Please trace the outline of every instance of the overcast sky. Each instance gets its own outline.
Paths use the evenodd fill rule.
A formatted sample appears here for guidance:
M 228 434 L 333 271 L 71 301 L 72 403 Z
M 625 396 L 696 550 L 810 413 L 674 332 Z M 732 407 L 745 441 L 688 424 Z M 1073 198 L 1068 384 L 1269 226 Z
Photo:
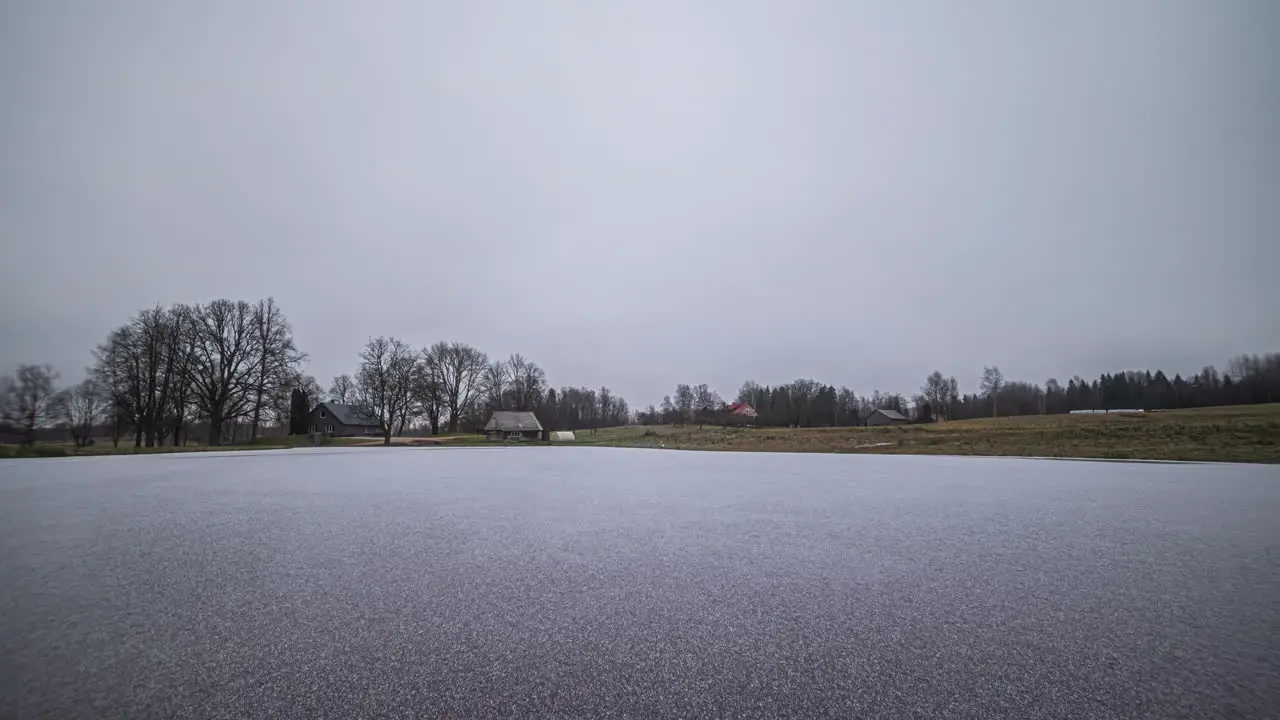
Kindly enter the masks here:
M 1280 4 L 1271 0 L 1115 2 L 798 2 L 729 0 L 360 2 L 9 0 L 0 14 L 0 373 L 22 362 L 51 362 L 68 378 L 78 376 L 107 332 L 148 304 L 276 297 L 321 383 L 352 369 L 369 336 L 393 334 L 419 346 L 441 339 L 466 341 L 500 357 L 518 351 L 545 367 L 551 383 L 613 387 L 635 406 L 658 402 L 677 382 L 708 383 L 729 397 L 746 378 L 772 384 L 807 376 L 869 394 L 876 388 L 912 394 L 935 368 L 974 391 L 983 364 L 999 364 L 1008 378 L 1040 382 L 1132 367 L 1187 372 L 1242 352 L 1280 351 Z

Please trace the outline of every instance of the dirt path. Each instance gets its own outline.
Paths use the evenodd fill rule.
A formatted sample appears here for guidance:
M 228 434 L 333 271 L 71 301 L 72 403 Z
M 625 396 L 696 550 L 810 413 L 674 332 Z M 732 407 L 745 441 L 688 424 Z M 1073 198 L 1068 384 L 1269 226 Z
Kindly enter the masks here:
M 466 438 L 466 436 L 452 435 L 454 436 L 426 437 L 394 437 L 390 440 L 392 445 L 419 446 L 429 446 L 440 445 Z M 384 445 L 383 439 L 379 438 L 374 438 L 369 440 L 349 444 L 352 446 L 363 447 Z

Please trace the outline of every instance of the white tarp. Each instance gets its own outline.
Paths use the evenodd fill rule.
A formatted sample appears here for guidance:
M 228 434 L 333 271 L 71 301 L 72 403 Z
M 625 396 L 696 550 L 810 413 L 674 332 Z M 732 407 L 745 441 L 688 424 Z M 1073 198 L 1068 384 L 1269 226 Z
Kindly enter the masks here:
M 574 432 L 570 431 L 555 431 L 551 433 L 551 441 L 572 441 L 576 440 Z

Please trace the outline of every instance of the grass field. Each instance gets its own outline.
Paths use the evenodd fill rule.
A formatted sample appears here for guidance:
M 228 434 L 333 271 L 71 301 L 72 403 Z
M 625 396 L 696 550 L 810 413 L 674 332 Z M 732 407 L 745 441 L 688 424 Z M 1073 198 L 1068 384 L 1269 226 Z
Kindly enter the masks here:
M 1031 416 L 959 421 L 925 425 L 871 428 L 731 428 L 686 426 L 624 427 L 578 432 L 579 444 L 611 446 L 702 450 L 1027 456 L 1280 463 L 1280 403 L 1264 405 L 1220 407 L 1141 414 L 1069 415 Z

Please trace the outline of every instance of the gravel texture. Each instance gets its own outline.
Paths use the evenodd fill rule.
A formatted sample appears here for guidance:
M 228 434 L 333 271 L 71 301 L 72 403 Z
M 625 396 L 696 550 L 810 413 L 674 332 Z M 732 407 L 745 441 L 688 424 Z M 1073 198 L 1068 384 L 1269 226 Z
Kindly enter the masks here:
M 1280 718 L 1280 468 L 1267 466 L 1159 465 L 933 457 L 778 455 L 566 448 L 519 449 L 373 449 L 0 461 L 0 718 L 743 717 Z

